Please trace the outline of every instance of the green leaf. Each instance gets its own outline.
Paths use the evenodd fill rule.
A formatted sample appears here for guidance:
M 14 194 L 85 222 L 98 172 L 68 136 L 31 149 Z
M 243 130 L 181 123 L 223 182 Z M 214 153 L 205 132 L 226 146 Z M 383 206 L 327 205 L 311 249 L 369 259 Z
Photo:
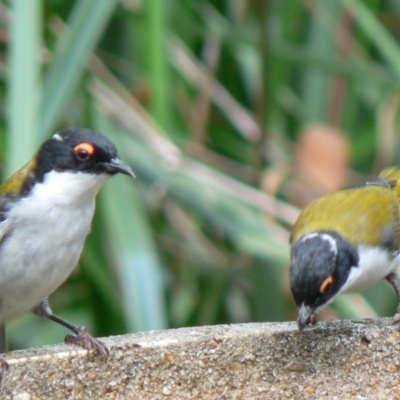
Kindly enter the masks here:
M 144 206 L 135 186 L 141 184 L 137 181 L 131 181 L 125 176 L 111 179 L 105 186 L 100 196 L 100 204 L 103 210 L 109 247 L 118 263 L 118 272 L 122 294 L 124 313 L 129 331 L 142 331 L 166 328 L 166 311 L 163 286 L 163 268 L 159 260 Z M 115 132 L 115 128 L 107 117 L 102 117 L 99 111 L 96 119 L 97 129 L 102 132 Z M 109 137 L 120 147 L 119 145 L 118 135 L 114 134 Z
M 82 0 L 74 4 L 73 11 L 68 22 L 68 27 L 60 38 L 56 49 L 54 58 L 46 74 L 43 92 L 42 110 L 39 123 L 39 131 L 42 138 L 47 137 L 51 132 L 59 121 L 77 87 L 79 80 L 82 75 L 86 63 L 96 44 L 103 32 L 104 28 L 118 2 L 111 0 Z
M 37 125 L 37 117 L 39 109 L 40 92 L 41 46 L 42 12 L 42 2 L 38 0 L 31 1 L 13 0 L 12 5 L 11 39 L 9 49 L 10 53 L 9 64 L 9 99 L 8 122 L 9 131 L 8 138 L 8 150 L 6 172 L 9 175 L 29 160 L 41 141 Z

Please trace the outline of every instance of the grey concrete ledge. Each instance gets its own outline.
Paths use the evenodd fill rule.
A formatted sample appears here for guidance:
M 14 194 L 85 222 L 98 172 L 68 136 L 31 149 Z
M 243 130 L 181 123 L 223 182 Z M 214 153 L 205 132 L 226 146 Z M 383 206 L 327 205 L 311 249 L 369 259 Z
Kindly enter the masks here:
M 219 399 L 400 399 L 400 333 L 391 323 L 391 319 L 384 320 L 334 321 L 319 323 L 302 334 L 298 333 L 296 323 L 260 323 L 189 328 L 141 333 L 107 338 L 103 340 L 110 348 L 111 352 L 107 361 L 69 345 L 58 345 L 12 352 L 5 355 L 11 367 L 4 374 L 0 387 L 0 399 L 26 400 L 53 399 Z

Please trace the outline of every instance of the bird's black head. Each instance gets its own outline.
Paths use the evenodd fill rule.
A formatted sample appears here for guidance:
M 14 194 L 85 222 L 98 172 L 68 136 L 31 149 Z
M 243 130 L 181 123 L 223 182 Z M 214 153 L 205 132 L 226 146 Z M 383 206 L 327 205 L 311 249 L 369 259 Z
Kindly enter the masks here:
M 338 233 L 334 231 L 317 231 L 303 236 L 292 245 L 291 252 L 290 273 L 289 271 L 291 289 L 298 311 L 298 325 L 301 332 L 310 321 L 312 316 L 317 310 L 330 302 L 337 295 L 347 279 L 351 268 L 358 264 L 358 253 L 355 247 Z
M 44 183 L 45 175 L 53 171 L 63 173 L 83 173 L 93 175 L 99 177 L 92 182 L 104 182 L 103 177 L 109 175 L 113 175 L 117 173 L 122 173 L 134 177 L 133 173 L 129 166 L 122 162 L 118 155 L 117 149 L 111 141 L 97 132 L 83 128 L 68 128 L 55 133 L 53 137 L 44 142 L 32 160 L 17 171 L 2 184 L 0 188 L 0 195 L 9 199 L 19 199 L 17 198 L 28 196 L 36 183 Z
M 52 170 L 62 172 L 66 171 L 71 172 L 81 172 L 93 174 L 106 174 L 113 175 L 117 173 L 122 173 L 127 175 L 134 176 L 132 171 L 119 157 L 116 147 L 109 139 L 97 132 L 86 128 L 68 128 L 55 133 L 51 138 L 44 142 L 40 148 L 36 157 L 35 177 L 37 181 L 41 181 L 46 173 Z

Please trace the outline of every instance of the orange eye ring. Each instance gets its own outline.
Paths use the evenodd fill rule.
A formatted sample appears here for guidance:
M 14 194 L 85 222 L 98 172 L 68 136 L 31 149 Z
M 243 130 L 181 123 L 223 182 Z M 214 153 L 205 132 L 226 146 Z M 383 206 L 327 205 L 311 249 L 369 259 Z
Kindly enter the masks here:
M 87 159 L 94 154 L 95 150 L 95 148 L 92 144 L 84 142 L 85 143 L 80 143 L 74 147 L 74 151 L 78 158 L 83 161 Z
M 320 293 L 324 293 L 327 289 L 333 282 L 334 280 L 332 276 L 333 275 L 329 275 L 322 283 L 319 289 Z

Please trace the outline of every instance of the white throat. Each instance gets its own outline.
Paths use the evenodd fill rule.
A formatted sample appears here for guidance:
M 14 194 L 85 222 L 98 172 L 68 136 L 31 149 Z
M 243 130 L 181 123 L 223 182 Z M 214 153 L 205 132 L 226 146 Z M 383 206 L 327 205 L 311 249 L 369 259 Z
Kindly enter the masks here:
M 364 245 L 358 245 L 359 257 L 359 265 L 351 268 L 348 279 L 341 289 L 340 293 L 362 290 L 383 279 L 391 273 L 396 271 L 397 268 L 400 263 L 400 255 L 378 247 L 371 247 Z
M 106 174 L 92 174 L 80 172 L 58 172 L 53 170 L 45 174 L 43 182 L 35 185 L 31 193 L 28 197 L 33 200 L 42 201 L 50 206 L 54 206 L 55 204 L 62 205 L 74 204 L 78 205 L 90 201 L 94 200 L 97 193 L 103 184 L 110 176 Z

